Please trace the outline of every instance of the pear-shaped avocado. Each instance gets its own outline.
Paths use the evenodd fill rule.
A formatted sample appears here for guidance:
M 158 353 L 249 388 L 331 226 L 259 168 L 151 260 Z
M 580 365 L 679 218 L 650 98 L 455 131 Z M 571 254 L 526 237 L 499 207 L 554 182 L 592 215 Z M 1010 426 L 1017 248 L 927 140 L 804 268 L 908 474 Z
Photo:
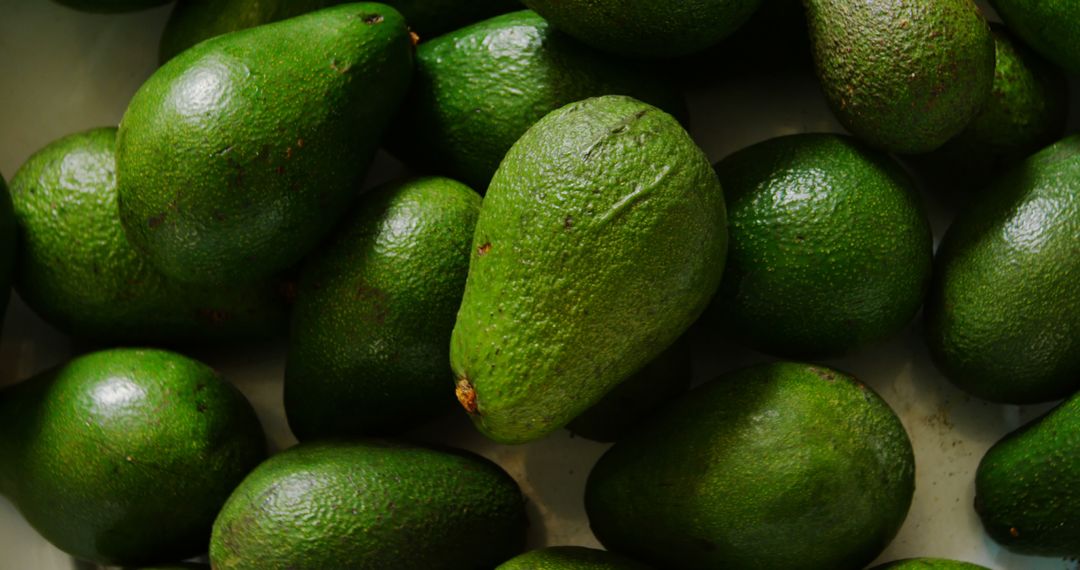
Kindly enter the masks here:
M 0 324 L 2 324 L 6 309 L 9 300 L 18 243 L 16 225 L 12 201 L 2 175 L 0 175 Z
M 141 565 L 187 558 L 204 553 L 215 516 L 235 486 L 265 457 L 265 437 L 254 411 L 243 395 L 204 364 L 176 354 L 158 350 L 116 349 L 85 355 L 0 392 L 0 492 L 9 498 L 35 529 L 54 545 L 76 557 L 108 565 Z
M 20 234 L 15 285 L 23 300 L 40 316 L 65 333 L 102 342 L 174 343 L 257 339 L 285 333 L 288 307 L 276 280 L 209 287 L 178 283 L 161 275 L 129 244 L 119 219 L 115 173 L 116 128 L 99 128 L 61 138 L 32 155 L 11 180 L 11 193 Z
M 720 282 L 727 244 L 722 190 L 705 156 L 673 116 L 627 96 L 603 96 L 578 102 L 554 111 L 530 128 L 509 151 L 489 187 L 476 227 L 467 282 L 451 341 L 451 364 L 456 378 L 458 399 L 482 432 L 500 443 L 520 443 L 535 439 L 562 427 L 672 343 L 700 314 Z
M 911 559 L 899 560 L 882 565 L 876 566 L 869 570 L 989 570 L 982 566 L 970 563 L 945 559 L 927 558 L 913 558 Z
M 1080 26 L 1080 4 L 1072 0 L 988 0 L 1007 26 L 1028 44 L 1044 56 L 1069 72 L 1076 74 L 1080 73 L 1080 35 L 1076 34 Z
M 256 281 L 292 265 L 328 233 L 358 192 L 367 167 L 411 77 L 412 48 L 404 19 L 396 10 L 378 3 L 359 3 L 340 6 L 207 40 L 162 66 L 136 93 L 123 117 L 117 138 L 117 180 L 121 218 L 131 243 L 165 275 L 179 281 L 214 284 Z
M 77 10 L 95 13 L 120 13 L 141 10 L 163 5 L 168 3 L 173 0 L 53 0 L 57 3 Z
M 538 549 L 520 555 L 498 566 L 495 570 L 649 570 L 649 567 L 618 554 L 596 549 L 574 546 L 557 546 Z
M 913 154 L 934 150 L 962 131 L 978 113 L 990 95 L 994 74 L 994 43 L 987 23 L 972 0 L 940 0 L 913 3 L 902 0 L 880 0 L 872 2 L 852 2 L 848 0 L 804 0 L 815 59 L 821 85 L 831 107 L 842 124 L 858 137 L 887 151 Z

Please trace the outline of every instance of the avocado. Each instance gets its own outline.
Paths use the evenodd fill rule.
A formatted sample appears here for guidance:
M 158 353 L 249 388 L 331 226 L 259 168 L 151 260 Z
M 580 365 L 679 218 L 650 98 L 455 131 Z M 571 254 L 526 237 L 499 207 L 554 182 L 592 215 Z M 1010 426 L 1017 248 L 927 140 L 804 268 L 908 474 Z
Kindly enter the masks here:
M 1001 403 L 1022 404 L 1050 401 L 1065 397 L 1080 388 L 1080 317 L 1080 255 L 1076 255 L 1080 237 L 1080 135 L 1072 135 L 1040 151 L 1005 174 L 981 195 L 981 199 L 957 217 L 942 241 L 937 253 L 934 278 L 924 312 L 926 341 L 935 364 L 953 383 L 979 398 Z
M 285 409 L 292 432 L 300 439 L 397 432 L 453 406 L 452 385 L 448 382 L 450 336 L 465 285 L 473 233 L 482 200 L 471 188 L 449 179 L 432 177 L 388 184 L 364 196 L 333 237 L 304 263 L 297 293 L 284 382 Z
M 852 2 L 848 0 L 804 0 L 818 77 L 829 104 L 839 121 L 856 136 L 885 151 L 913 154 L 932 151 L 963 130 L 974 119 L 990 95 L 994 78 L 995 48 L 989 27 L 972 0 L 942 0 L 913 3 L 902 0 L 881 0 L 873 2 Z
M 911 444 L 899 419 L 875 392 L 848 375 L 824 367 L 798 363 L 774 362 L 734 371 L 688 392 L 609 449 L 593 468 L 586 483 L 585 504 L 592 531 L 605 547 L 663 569 L 752 568 L 759 570 L 858 570 L 874 559 L 895 536 L 909 509 L 914 489 L 914 460 Z
M 352 570 L 377 570 L 391 567 L 397 570 L 487 570 L 520 552 L 524 546 L 526 519 L 522 494 L 513 479 L 494 463 L 470 453 L 453 450 L 442 451 L 387 441 L 369 441 L 303 443 L 271 458 L 254 470 L 233 493 L 216 520 L 210 546 L 210 561 L 215 570 L 253 569 L 268 570 L 323 570 L 342 567 Z
M 929 558 L 914 558 L 910 559 L 900 560 L 873 567 L 871 570 L 988 570 L 987 568 L 974 564 L 952 560 Z
M 411 74 L 412 49 L 404 17 L 390 7 L 375 3 L 357 3 L 330 8 L 284 21 L 213 38 L 171 60 L 152 75 L 136 93 L 122 119 L 117 140 L 117 181 L 121 219 L 131 243 L 163 274 L 178 281 L 216 285 L 259 280 L 294 264 L 326 235 L 358 193 L 368 164 L 372 160 L 384 130 L 406 90 Z
M 1080 75 L 1080 37 L 1076 32 L 1080 27 L 1080 5 L 1073 0 L 988 0 L 1007 26 L 1029 45 L 1045 57 L 1071 73 Z
M 534 550 L 518 556 L 498 566 L 494 570 L 649 570 L 649 567 L 617 554 L 595 549 L 576 546 L 556 546 Z
M 9 300 L 18 245 L 16 225 L 12 201 L 6 183 L 0 174 L 0 324 L 3 323 L 7 305 Z
M 709 313 L 709 323 L 755 349 L 786 356 L 813 358 L 842 355 L 900 331 L 917 313 L 932 275 L 932 232 L 913 181 L 891 157 L 847 136 L 830 134 L 799 134 L 774 138 L 739 151 L 722 160 L 716 167 L 728 205 L 730 249 L 724 278 Z
M 142 10 L 166 4 L 172 0 L 53 0 L 57 3 L 67 7 L 82 11 L 94 13 L 118 13 Z
M 393 129 L 389 132 L 388 147 L 397 156 L 417 169 L 446 174 L 484 191 L 505 154 L 527 129 L 549 112 L 587 97 L 618 94 L 636 97 L 683 119 L 687 113 L 680 92 L 652 67 L 598 52 L 554 29 L 536 13 L 526 10 L 495 17 L 418 45 L 416 58 L 416 77 Z
M 600 50 L 631 57 L 652 59 L 686 55 L 705 49 L 731 34 L 743 24 L 757 8 L 762 0 L 682 0 L 678 2 L 664 2 L 653 0 L 610 0 L 603 2 L 592 0 L 523 0 L 524 4 L 573 37 Z
M 215 516 L 235 486 L 266 456 L 265 436 L 250 404 L 242 394 L 204 364 L 168 351 L 120 348 L 87 354 L 0 392 L 0 493 L 9 498 L 32 526 L 55 546 L 79 558 L 107 565 L 143 565 L 187 558 L 204 552 Z
M 1075 491 L 1080 485 L 1080 475 L 1076 463 L 1080 455 L 1080 395 L 1074 395 L 1043 416 L 1008 434 L 989 449 L 983 457 L 976 472 L 974 506 L 988 535 L 1008 550 L 1027 555 L 1074 557 L 1080 554 L 1080 498 Z
M 666 348 L 701 314 L 720 281 L 727 246 L 723 194 L 709 161 L 674 117 L 652 106 L 625 96 L 603 96 L 574 103 L 553 111 L 530 128 L 512 147 L 492 180 L 477 223 L 465 291 L 452 336 L 450 356 L 459 400 L 481 432 L 500 443 L 521 443 L 541 437 L 565 425 Z
M 256 283 L 213 287 L 193 286 L 168 279 L 152 268 L 128 242 L 118 216 L 114 153 L 117 128 L 98 128 L 60 138 L 32 155 L 11 180 L 11 192 L 20 236 L 15 277 L 17 291 L 34 312 L 65 333 L 102 342 L 175 343 L 259 339 L 285 332 L 288 308 L 278 282 L 269 278 Z
M 159 57 L 162 64 L 183 51 L 206 39 L 227 33 L 282 20 L 342 3 L 346 0 L 261 0 L 254 2 L 247 0 L 179 0 L 167 23 L 161 40 Z M 428 39 L 465 25 L 497 14 L 519 9 L 522 5 L 516 0 L 386 0 L 382 2 L 396 9 L 403 14 L 411 30 L 419 34 L 421 39 Z

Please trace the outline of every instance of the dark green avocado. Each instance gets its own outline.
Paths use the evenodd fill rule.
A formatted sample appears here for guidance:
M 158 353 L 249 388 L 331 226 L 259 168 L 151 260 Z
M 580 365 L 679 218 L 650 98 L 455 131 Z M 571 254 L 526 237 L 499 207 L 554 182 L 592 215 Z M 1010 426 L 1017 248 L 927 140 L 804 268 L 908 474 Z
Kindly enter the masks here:
M 988 0 L 1007 26 L 1029 45 L 1062 68 L 1074 74 L 1080 74 L 1080 35 L 1076 34 L 1080 26 L 1080 4 L 1072 0 Z

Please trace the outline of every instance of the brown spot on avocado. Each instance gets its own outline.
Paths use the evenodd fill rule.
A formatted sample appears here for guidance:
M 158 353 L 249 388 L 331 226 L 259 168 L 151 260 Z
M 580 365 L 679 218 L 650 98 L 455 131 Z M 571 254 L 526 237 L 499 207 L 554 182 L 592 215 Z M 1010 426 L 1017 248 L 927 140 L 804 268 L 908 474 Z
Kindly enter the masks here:
M 467 412 L 471 414 L 475 414 L 478 408 L 477 403 L 477 398 L 475 390 L 473 386 L 469 381 L 467 377 L 462 377 L 456 382 L 455 393 L 458 400 Z
M 835 374 L 831 370 L 814 367 L 810 369 L 817 375 L 823 379 L 830 382 L 835 382 L 836 378 Z
M 384 21 L 384 17 L 380 14 L 371 14 L 373 15 L 368 15 L 363 18 L 363 23 L 370 25 L 378 24 Z
M 160 214 L 153 216 L 148 219 L 148 226 L 152 229 L 159 227 L 163 223 L 165 219 L 167 214 L 164 212 L 160 213 Z
M 1020 534 L 1019 530 L 1015 527 L 1010 527 L 1009 532 L 1010 536 L 1017 538 L 1021 535 Z
M 478 247 L 477 252 L 478 256 L 483 256 L 487 254 L 491 250 L 492 246 L 491 242 L 487 242 L 482 245 Z

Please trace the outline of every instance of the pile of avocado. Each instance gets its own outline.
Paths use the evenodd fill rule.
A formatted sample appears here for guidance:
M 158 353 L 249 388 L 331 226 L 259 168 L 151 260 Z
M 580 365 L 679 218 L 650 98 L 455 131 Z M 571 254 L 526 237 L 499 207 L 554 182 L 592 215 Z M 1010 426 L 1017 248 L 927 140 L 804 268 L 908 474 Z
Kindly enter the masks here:
M 0 392 L 0 492 L 55 546 L 84 561 L 129 568 L 206 568 L 188 560 L 206 555 L 214 570 L 710 570 L 861 570 L 876 561 L 905 523 L 917 483 L 917 457 L 904 425 L 889 403 L 857 378 L 820 361 L 858 352 L 899 334 L 922 312 L 921 335 L 941 374 L 973 397 L 1000 404 L 1064 403 L 990 447 L 977 470 L 973 508 L 991 539 L 1016 553 L 1076 558 L 1080 549 L 1080 135 L 1066 135 L 1068 74 L 1080 73 L 1080 5 L 1072 0 L 993 0 L 1003 23 L 990 24 L 973 0 L 802 0 L 805 40 L 783 45 L 809 51 L 827 104 L 850 134 L 794 133 L 759 142 L 713 163 L 687 130 L 697 109 L 685 102 L 679 77 L 697 58 L 755 40 L 735 31 L 792 12 L 793 0 L 448 0 L 353 3 L 325 0 L 179 0 L 161 39 L 160 66 L 133 96 L 120 123 L 66 135 L 38 151 L 0 189 L 0 281 L 47 323 L 92 349 Z M 504 446 L 533 442 L 561 429 L 611 445 L 589 474 L 582 505 L 602 550 L 568 545 L 525 551 L 529 519 L 527 487 L 494 461 L 459 449 L 415 443 L 408 430 L 446 413 L 466 414 L 481 434 Z M 271 454 L 256 410 L 239 390 L 188 351 L 261 342 L 287 336 L 283 411 L 299 445 Z M 695 352 L 718 335 L 771 357 L 693 386 Z M 951 169 L 966 203 L 936 250 L 923 191 Z M 366 171 L 383 147 L 414 174 L 367 189 Z M 56 0 L 73 9 L 113 14 L 159 6 L 167 0 Z M 978 569 L 975 564 L 929 557 L 888 562 L 877 569 Z

